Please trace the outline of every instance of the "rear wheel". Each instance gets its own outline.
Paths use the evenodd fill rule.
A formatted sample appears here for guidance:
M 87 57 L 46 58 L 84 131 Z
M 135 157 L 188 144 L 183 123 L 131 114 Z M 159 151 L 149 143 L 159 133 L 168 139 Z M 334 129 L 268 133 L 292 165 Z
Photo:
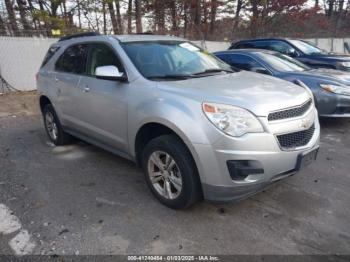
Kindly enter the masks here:
M 175 136 L 171 135 L 164 135 L 150 141 L 146 146 L 143 152 L 142 161 L 142 165 L 144 170 L 146 181 L 152 192 L 159 201 L 170 208 L 179 209 L 188 207 L 201 199 L 201 191 L 199 178 L 196 166 L 189 151 L 182 141 Z
M 52 105 L 53 104 L 49 104 L 44 107 L 43 114 L 45 129 L 50 140 L 57 146 L 64 145 L 71 143 L 72 139 L 72 138 L 69 134 L 65 133 L 62 127 L 55 111 Z

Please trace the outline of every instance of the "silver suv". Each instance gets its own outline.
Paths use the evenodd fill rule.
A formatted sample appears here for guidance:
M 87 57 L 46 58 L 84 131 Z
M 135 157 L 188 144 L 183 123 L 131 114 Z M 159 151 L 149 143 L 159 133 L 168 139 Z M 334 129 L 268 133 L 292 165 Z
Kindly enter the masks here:
M 143 168 L 147 184 L 157 199 L 170 208 L 185 208 L 202 199 L 224 201 L 241 199 L 259 191 L 273 182 L 294 174 L 316 159 L 320 132 L 318 117 L 310 91 L 285 81 L 255 73 L 234 70 L 226 64 L 186 40 L 174 37 L 143 35 L 120 36 L 78 35 L 62 39 L 50 47 L 37 77 L 37 81 L 45 127 L 50 140 L 58 146 L 71 142 L 72 136 L 82 139 L 133 161 Z

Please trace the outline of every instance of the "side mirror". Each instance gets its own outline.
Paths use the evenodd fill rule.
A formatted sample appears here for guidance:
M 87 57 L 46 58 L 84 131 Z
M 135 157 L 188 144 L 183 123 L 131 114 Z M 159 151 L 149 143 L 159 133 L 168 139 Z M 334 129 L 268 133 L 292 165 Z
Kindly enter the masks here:
M 124 73 L 120 72 L 118 68 L 112 65 L 108 65 L 110 66 L 101 66 L 96 68 L 95 73 L 96 77 L 99 79 L 109 80 L 120 81 L 126 81 L 127 79 L 127 78 Z
M 250 71 L 263 74 L 270 75 L 270 73 L 266 68 L 262 67 L 254 67 L 250 69 L 252 70 Z
M 299 53 L 294 49 L 290 49 L 286 51 L 286 55 L 287 55 L 291 57 L 298 57 L 299 55 Z

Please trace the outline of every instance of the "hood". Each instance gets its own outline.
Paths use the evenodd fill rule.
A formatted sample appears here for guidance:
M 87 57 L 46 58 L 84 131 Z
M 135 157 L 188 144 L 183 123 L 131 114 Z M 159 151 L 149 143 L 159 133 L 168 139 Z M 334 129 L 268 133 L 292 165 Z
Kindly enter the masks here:
M 206 77 L 196 78 L 180 81 L 160 82 L 159 87 L 164 90 L 187 96 L 200 102 L 209 102 L 227 104 L 241 107 L 249 110 L 258 116 L 267 116 L 269 112 L 296 106 L 305 103 L 310 97 L 308 91 L 301 87 L 280 79 L 260 74 L 243 71 L 230 74 L 222 74 Z
M 341 54 L 331 53 L 321 53 L 323 54 L 319 54 L 311 55 L 315 58 L 319 58 L 321 60 L 334 60 L 334 62 L 341 61 L 345 61 L 349 62 L 350 60 L 350 55 Z
M 319 82 L 323 80 L 327 81 L 328 82 L 333 82 L 345 85 L 350 86 L 350 72 L 341 71 L 339 70 L 329 69 L 325 69 L 319 68 L 321 69 L 314 69 L 307 71 L 299 72 L 295 72 L 285 73 L 285 75 L 293 76 L 302 78 L 300 80 L 305 77 L 312 78 L 318 81 Z

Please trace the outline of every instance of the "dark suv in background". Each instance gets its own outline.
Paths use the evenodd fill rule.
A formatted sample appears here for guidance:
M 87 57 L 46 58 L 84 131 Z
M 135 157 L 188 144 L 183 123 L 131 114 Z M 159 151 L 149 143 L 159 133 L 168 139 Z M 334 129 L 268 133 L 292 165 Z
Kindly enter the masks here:
M 350 55 L 329 53 L 308 42 L 303 40 L 293 39 L 282 39 L 274 38 L 272 39 L 266 39 L 244 40 L 234 43 L 233 43 L 229 49 L 244 49 L 249 48 L 260 49 L 264 49 L 276 51 L 287 55 L 292 57 L 306 64 L 311 67 L 316 68 L 325 68 L 336 69 L 350 72 Z

